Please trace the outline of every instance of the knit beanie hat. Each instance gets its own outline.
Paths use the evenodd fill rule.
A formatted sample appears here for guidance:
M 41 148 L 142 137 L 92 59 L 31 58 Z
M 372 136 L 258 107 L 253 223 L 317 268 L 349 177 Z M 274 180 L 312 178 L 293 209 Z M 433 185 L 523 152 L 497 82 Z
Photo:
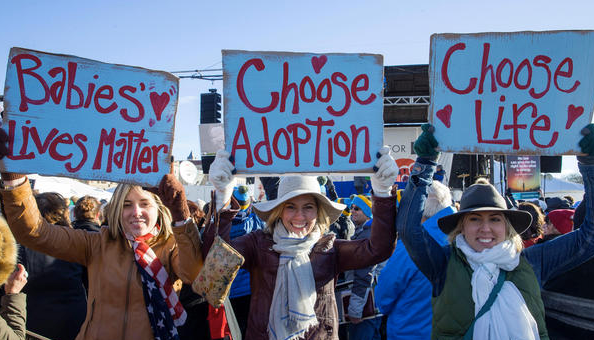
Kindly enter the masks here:
M 339 203 L 346 205 L 346 207 L 343 211 L 342 214 L 346 216 L 350 216 L 351 214 L 350 210 L 351 202 L 350 198 L 338 198 L 337 197 L 336 202 Z
M 365 215 L 370 218 L 373 218 L 372 211 L 371 207 L 372 205 L 371 201 L 366 197 L 363 195 L 353 195 L 351 201 L 351 205 L 355 205 L 360 208 Z
M 571 208 L 571 204 L 570 203 L 567 199 L 560 197 L 550 197 L 552 198 L 547 198 L 546 201 L 547 207 L 546 212 L 549 212 L 554 210 L 563 209 L 567 209 Z
M 233 191 L 233 195 L 238 202 L 240 206 L 241 210 L 245 210 L 249 205 L 249 199 L 250 201 L 249 193 L 249 189 L 248 187 L 244 185 L 240 185 L 240 186 L 235 187 Z
M 574 211 L 569 209 L 558 209 L 550 212 L 547 216 L 549 220 L 554 226 L 561 234 L 565 234 L 573 230 L 573 219 Z

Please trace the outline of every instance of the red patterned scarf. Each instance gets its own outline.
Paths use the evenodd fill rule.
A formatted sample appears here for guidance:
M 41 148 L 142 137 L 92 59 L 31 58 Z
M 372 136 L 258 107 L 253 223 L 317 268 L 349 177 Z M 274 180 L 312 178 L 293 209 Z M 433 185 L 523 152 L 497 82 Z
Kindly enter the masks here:
M 187 314 L 177 296 L 167 272 L 159 259 L 154 252 L 148 245 L 146 241 L 154 237 L 153 233 L 148 233 L 142 236 L 138 237 L 131 240 L 136 262 L 148 275 L 154 279 L 162 296 L 166 303 L 172 318 L 175 326 L 180 326 L 184 324 L 187 317 Z M 154 231 L 157 235 L 160 227 L 156 226 Z M 127 234 L 127 237 L 130 241 L 130 237 Z

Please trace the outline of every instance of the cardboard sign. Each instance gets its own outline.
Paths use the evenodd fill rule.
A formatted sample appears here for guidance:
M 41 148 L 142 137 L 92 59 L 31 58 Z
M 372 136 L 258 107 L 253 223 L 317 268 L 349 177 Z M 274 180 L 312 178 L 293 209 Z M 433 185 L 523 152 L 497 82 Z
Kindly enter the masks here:
M 592 120 L 594 93 L 594 58 L 594 31 L 555 31 L 549 32 L 483 33 L 479 34 L 435 34 L 431 38 L 430 77 L 431 98 L 430 115 L 441 150 L 468 153 L 537 154 L 546 155 L 574 154 L 579 152 L 580 130 Z
M 2 170 L 19 173 L 36 173 L 81 178 L 135 183 L 143 185 L 156 185 L 170 170 L 170 157 L 178 95 L 178 78 L 168 73 L 127 66 L 108 64 L 72 56 L 52 54 L 12 47 L 9 57 L 5 86 L 5 112 L 3 126 L 11 138 L 9 146 L 11 154 L 3 159 Z
M 376 153 L 383 144 L 383 57 L 379 55 L 353 54 L 324 54 L 234 51 L 223 51 L 225 134 L 226 148 L 235 158 L 235 165 L 239 173 L 284 173 L 371 172 L 376 160 Z

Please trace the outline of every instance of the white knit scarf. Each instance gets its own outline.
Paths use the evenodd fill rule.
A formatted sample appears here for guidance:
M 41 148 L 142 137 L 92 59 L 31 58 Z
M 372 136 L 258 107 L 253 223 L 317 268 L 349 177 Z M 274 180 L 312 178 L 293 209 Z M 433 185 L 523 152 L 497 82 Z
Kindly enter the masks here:
M 279 219 L 274 229 L 273 239 L 275 243 L 272 248 L 280 254 L 275 286 L 269 317 L 268 331 L 270 339 L 287 340 L 299 339 L 304 336 L 308 329 L 318 323 L 315 313 L 314 306 L 317 298 L 313 273 L 309 257 L 309 253 L 320 237 L 320 233 L 317 227 L 304 238 L 288 232 Z
M 540 339 L 536 322 L 527 307 L 526 302 L 516 286 L 510 281 L 505 281 L 495 301 L 487 313 L 475 321 L 473 339 L 497 340 L 512 339 L 520 339 L 527 340 Z M 519 265 L 520 255 L 512 241 L 507 240 L 489 249 L 477 252 L 470 247 L 461 233 L 456 238 L 456 245 L 465 255 L 473 271 L 471 280 L 472 296 L 475 306 L 475 316 L 487 300 L 491 291 L 496 283 L 501 269 L 511 271 Z

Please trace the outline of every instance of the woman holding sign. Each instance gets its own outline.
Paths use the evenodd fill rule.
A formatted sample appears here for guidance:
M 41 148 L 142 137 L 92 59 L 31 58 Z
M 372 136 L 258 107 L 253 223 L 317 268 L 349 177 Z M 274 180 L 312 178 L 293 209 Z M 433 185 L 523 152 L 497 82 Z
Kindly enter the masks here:
M 433 339 L 548 339 L 544 318 L 544 308 L 539 289 L 546 281 L 575 267 L 594 255 L 594 217 L 589 213 L 580 229 L 559 237 L 554 241 L 524 249 L 520 235 L 531 224 L 531 215 L 524 211 L 507 209 L 505 201 L 492 185 L 485 183 L 478 183 L 468 187 L 462 196 L 458 213 L 439 219 L 438 224 L 441 230 L 449 236 L 450 244 L 442 247 L 422 228 L 420 222 L 428 188 L 431 184 L 435 165 L 437 140 L 433 137 L 431 125 L 426 124 L 414 147 L 418 157 L 412 171 L 411 178 L 400 202 L 397 222 L 398 232 L 415 264 L 432 283 L 433 295 Z M 585 201 L 589 212 L 594 211 L 594 124 L 584 129 L 585 135 L 579 144 L 586 156 L 578 157 L 579 165 L 585 184 Z
M 176 327 L 185 322 L 186 314 L 173 289 L 173 283 L 179 278 L 190 284 L 202 267 L 199 232 L 190 217 L 183 187 L 172 175 L 165 175 L 159 187 L 159 196 L 136 185 L 122 184 L 118 185 L 107 208 L 108 226 L 104 226 L 99 232 L 89 232 L 50 224 L 41 217 L 27 178 L 23 175 L 11 173 L 2 173 L 3 185 L 1 192 L 6 216 L 10 227 L 18 242 L 30 248 L 67 261 L 79 263 L 87 267 L 89 280 L 87 315 L 76 339 L 178 339 Z M 6 134 L 0 128 L 0 158 L 6 155 Z
M 398 172 L 398 167 L 385 146 L 378 155 L 377 171 L 372 177 L 374 218 L 370 238 L 353 241 L 335 240 L 334 234 L 327 234 L 328 226 L 339 218 L 346 206 L 331 201 L 320 192 L 320 186 L 315 176 L 290 176 L 281 178 L 276 199 L 255 204 L 254 209 L 261 219 L 267 221 L 267 228 L 231 240 L 230 244 L 245 257 L 244 268 L 250 272 L 252 292 L 246 339 L 338 339 L 338 315 L 334 289 L 335 279 L 340 272 L 369 266 L 387 259 L 394 248 L 396 236 L 394 225 L 396 214 L 396 197 L 390 196 L 390 191 Z M 234 165 L 229 161 L 227 152 L 219 151 L 210 169 L 210 180 L 216 189 L 216 207 L 222 207 L 219 232 L 223 238 L 229 241 L 230 217 L 237 213 L 238 206 L 236 201 L 230 202 L 233 185 Z M 203 252 L 207 252 L 214 238 L 214 226 L 209 225 L 205 231 Z

